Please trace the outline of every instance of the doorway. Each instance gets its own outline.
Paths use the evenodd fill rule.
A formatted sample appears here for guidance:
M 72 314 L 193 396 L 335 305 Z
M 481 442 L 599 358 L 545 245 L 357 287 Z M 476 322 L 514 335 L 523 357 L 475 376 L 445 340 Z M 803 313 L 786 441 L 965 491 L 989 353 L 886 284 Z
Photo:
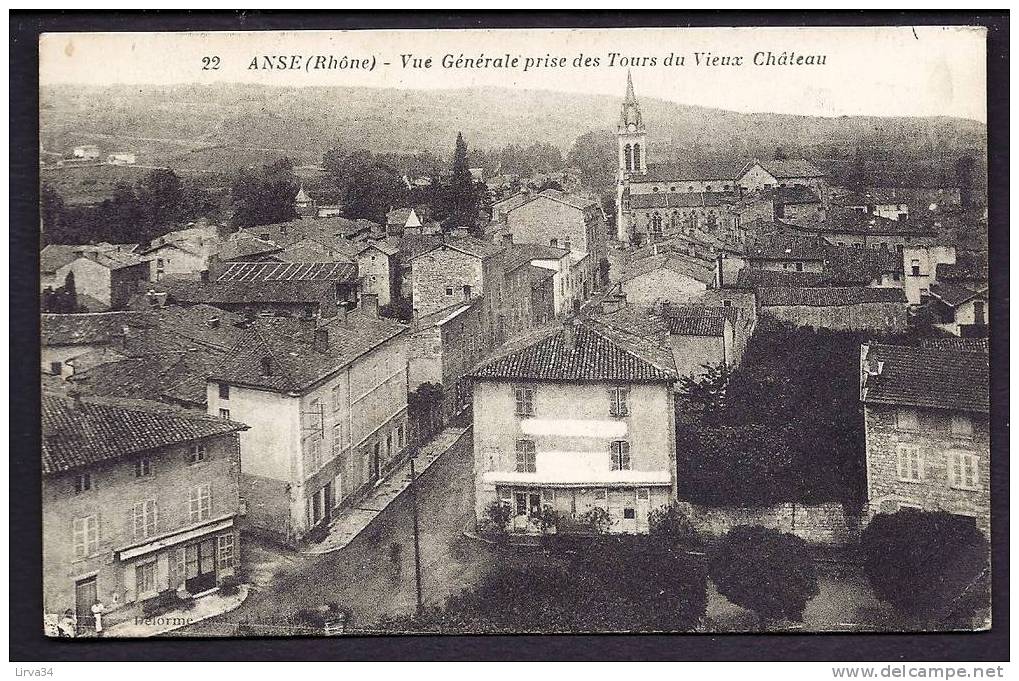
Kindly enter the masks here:
M 216 575 L 216 541 L 214 537 L 209 539 L 186 547 L 186 572 L 185 587 L 189 593 L 194 594 L 205 592 L 215 587 L 217 582 Z
M 96 577 L 92 576 L 75 582 L 75 604 L 76 624 L 78 633 L 94 630 L 94 618 L 91 608 L 97 600 L 97 588 Z

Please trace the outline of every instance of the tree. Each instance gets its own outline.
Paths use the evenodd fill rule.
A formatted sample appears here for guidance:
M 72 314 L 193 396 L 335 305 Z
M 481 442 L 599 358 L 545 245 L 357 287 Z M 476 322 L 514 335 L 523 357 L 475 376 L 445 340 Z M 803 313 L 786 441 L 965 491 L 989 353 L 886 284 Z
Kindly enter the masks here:
M 324 153 L 323 162 L 331 182 L 343 198 L 345 216 L 352 219 L 365 219 L 384 224 L 389 210 L 410 205 L 409 194 L 401 172 L 392 162 L 392 155 L 376 156 L 363 149 L 350 151 L 334 148 Z M 426 159 L 418 159 L 423 166 L 431 166 Z
M 260 170 L 240 169 L 232 187 L 231 196 L 234 211 L 233 220 L 239 227 L 244 227 L 285 222 L 297 217 L 294 200 L 299 188 L 299 184 L 290 159 L 284 158 L 265 165 Z
M 703 415 L 708 421 L 718 421 L 723 414 L 726 407 L 726 396 L 730 378 L 730 371 L 724 363 L 713 365 L 703 365 L 704 372 L 699 375 L 683 375 L 679 382 L 679 394 L 685 407 Z
M 707 587 L 704 566 L 686 553 L 645 536 L 609 535 L 582 538 L 580 542 L 566 543 L 547 537 L 545 553 L 528 555 L 526 561 L 498 560 L 476 586 L 450 598 L 441 606 L 430 605 L 421 616 L 384 618 L 378 628 L 408 632 L 481 633 L 521 633 L 525 632 L 560 633 L 618 631 L 688 631 L 696 627 L 706 613 Z
M 675 501 L 668 505 L 653 509 L 648 515 L 649 534 L 652 539 L 661 540 L 677 545 L 696 545 L 701 542 L 694 527 L 687 516 L 683 513 Z
M 178 221 L 181 217 L 181 205 L 184 194 L 182 182 L 172 169 L 156 169 L 149 172 L 143 180 L 138 184 L 138 198 L 147 214 L 147 222 L 151 225 L 162 225 Z
M 608 130 L 599 130 L 586 133 L 576 139 L 568 152 L 566 161 L 568 165 L 579 170 L 581 179 L 584 185 L 603 193 L 614 190 L 618 165 L 617 154 L 617 143 L 615 134 Z
M 789 158 L 787 154 L 781 146 L 776 148 L 774 156 L 775 160 L 786 160 Z
M 443 224 L 445 229 L 458 228 L 467 228 L 475 232 L 478 228 L 478 221 L 479 211 L 482 206 L 482 197 L 471 176 L 468 164 L 468 147 L 461 133 L 458 133 L 452 163 L 452 176 L 448 184 L 445 188 L 445 220 Z
M 819 592 L 816 569 L 805 541 L 797 536 L 760 526 L 740 526 L 731 530 L 708 551 L 708 574 L 722 595 L 735 604 L 755 612 L 761 620 L 762 627 L 770 620 L 788 620 L 801 621 L 806 604 Z
M 61 239 L 63 226 L 62 220 L 66 209 L 63 199 L 57 191 L 49 183 L 43 183 L 40 190 L 40 212 L 41 226 L 45 243 L 63 243 Z
M 864 557 L 864 570 L 877 597 L 924 626 L 941 626 L 966 619 L 979 609 L 989 607 L 989 595 L 980 582 L 986 582 L 988 573 L 988 542 L 971 519 L 942 512 L 929 512 L 903 508 L 896 513 L 876 515 L 862 533 L 861 546 Z

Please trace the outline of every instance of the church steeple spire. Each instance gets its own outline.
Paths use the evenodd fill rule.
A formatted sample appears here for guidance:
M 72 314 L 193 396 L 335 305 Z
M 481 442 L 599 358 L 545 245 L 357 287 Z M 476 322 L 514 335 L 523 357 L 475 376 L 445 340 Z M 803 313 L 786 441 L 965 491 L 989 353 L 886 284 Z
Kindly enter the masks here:
M 639 106 L 634 91 L 631 72 L 628 69 L 626 92 L 622 106 L 619 124 L 620 130 L 628 129 L 632 131 L 643 128 L 642 118 Z

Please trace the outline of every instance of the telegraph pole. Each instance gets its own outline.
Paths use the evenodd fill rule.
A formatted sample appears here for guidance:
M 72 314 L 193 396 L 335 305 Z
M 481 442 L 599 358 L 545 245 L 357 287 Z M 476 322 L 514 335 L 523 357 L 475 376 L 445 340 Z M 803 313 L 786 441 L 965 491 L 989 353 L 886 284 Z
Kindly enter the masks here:
M 412 508 L 415 570 L 417 609 L 418 616 L 423 612 L 422 589 L 420 556 L 419 535 L 419 528 L 418 505 L 415 469 L 414 462 L 416 457 L 412 454 L 409 460 L 410 464 L 410 480 Z

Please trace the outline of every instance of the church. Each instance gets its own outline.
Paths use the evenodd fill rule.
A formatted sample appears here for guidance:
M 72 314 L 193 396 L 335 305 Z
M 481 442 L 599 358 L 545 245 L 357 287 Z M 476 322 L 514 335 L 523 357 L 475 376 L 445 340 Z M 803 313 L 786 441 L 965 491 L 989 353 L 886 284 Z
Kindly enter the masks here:
M 825 173 L 805 159 L 740 160 L 711 163 L 651 163 L 648 159 L 648 132 L 634 91 L 632 76 L 628 72 L 626 90 L 617 128 L 617 154 L 616 239 L 623 243 L 648 243 L 680 233 L 706 232 L 722 239 L 738 240 L 748 219 L 762 218 L 769 221 L 788 217 L 786 212 L 808 222 L 824 222 L 828 195 L 828 187 Z M 771 204 L 762 212 L 762 204 Z

